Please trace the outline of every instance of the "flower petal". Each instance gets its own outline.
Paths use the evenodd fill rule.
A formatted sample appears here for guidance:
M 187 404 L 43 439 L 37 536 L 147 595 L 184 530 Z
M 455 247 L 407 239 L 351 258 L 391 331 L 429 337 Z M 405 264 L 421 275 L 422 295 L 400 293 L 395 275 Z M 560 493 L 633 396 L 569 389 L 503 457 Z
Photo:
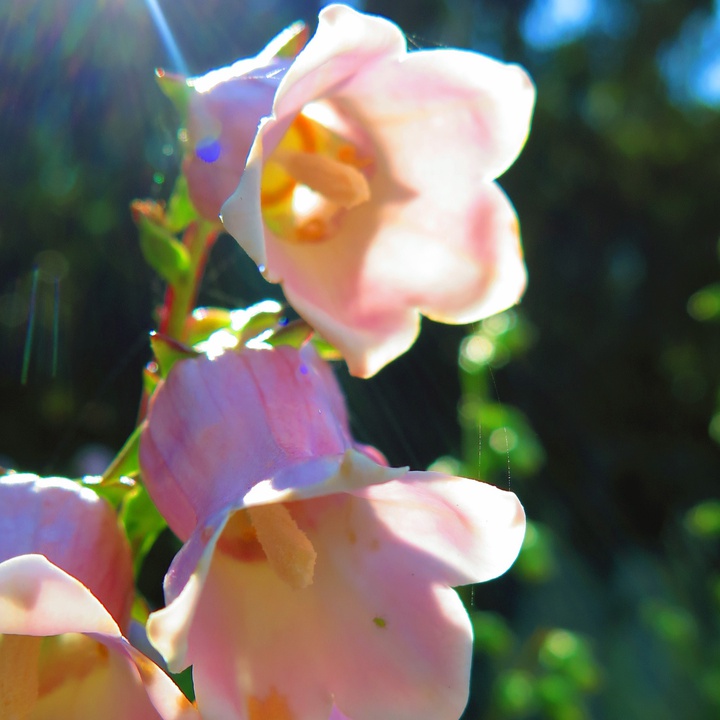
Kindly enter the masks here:
M 28 474 L 15 474 L 0 478 L 0 561 L 30 553 L 41 554 L 89 588 L 122 627 L 128 623 L 133 594 L 132 571 L 130 552 L 126 537 L 119 529 L 117 519 L 109 505 L 92 491 L 64 478 L 42 478 Z
M 384 18 L 360 13 L 344 5 L 328 5 L 319 13 L 317 32 L 289 69 L 278 89 L 273 108 L 274 115 L 282 117 L 299 112 L 309 100 L 326 96 L 339 87 L 362 68 L 369 69 L 378 60 L 401 57 L 406 51 L 406 39 L 397 26 Z
M 199 519 L 206 519 L 238 503 L 251 488 L 265 479 L 275 477 L 285 467 L 327 455 L 339 455 L 352 446 L 341 394 L 329 367 L 322 363 L 310 346 L 298 352 L 287 346 L 271 350 L 246 350 L 226 353 L 213 360 L 204 357 L 178 362 L 163 385 L 154 394 L 148 414 L 149 422 L 141 440 L 140 459 L 148 491 L 176 534 L 184 540 L 191 534 Z
M 388 543 L 388 548 L 399 548 L 398 552 L 405 552 L 405 548 L 414 548 L 427 557 L 420 562 L 427 564 L 432 557 L 440 564 L 434 571 L 437 580 L 453 586 L 486 581 L 501 575 L 510 567 L 518 555 L 525 534 L 525 513 L 516 495 L 483 482 L 436 473 L 411 471 L 400 480 L 377 486 L 370 486 L 355 493 L 370 500 L 376 520 L 385 526 L 395 539 L 395 543 Z
M 119 636 L 120 630 L 105 608 L 84 585 L 40 555 L 27 554 L 15 557 L 0 563 L 0 633 L 27 635 L 56 635 L 68 632 L 98 632 Z

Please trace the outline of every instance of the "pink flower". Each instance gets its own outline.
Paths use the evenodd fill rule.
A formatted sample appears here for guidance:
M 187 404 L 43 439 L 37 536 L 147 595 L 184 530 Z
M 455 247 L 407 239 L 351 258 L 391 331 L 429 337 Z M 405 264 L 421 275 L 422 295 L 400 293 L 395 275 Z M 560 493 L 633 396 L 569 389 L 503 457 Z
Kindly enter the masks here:
M 139 453 L 145 486 L 184 544 L 165 579 L 166 607 L 150 616 L 147 634 L 175 672 L 192 663 L 199 708 L 206 720 L 317 720 L 347 717 L 357 720 L 457 720 L 467 700 L 472 639 L 468 617 L 452 586 L 486 580 L 503 573 L 517 556 L 524 532 L 524 514 L 516 496 L 480 482 L 433 473 L 390 468 L 378 462 L 379 453 L 356 445 L 349 434 L 342 396 L 329 368 L 308 347 L 300 351 L 285 347 L 270 350 L 246 350 L 178 362 L 152 399 Z
M 30 475 L 10 475 L 0 479 L 0 718 L 31 720 L 50 718 L 101 718 L 109 720 L 190 720 L 198 717 L 195 710 L 163 672 L 125 640 L 119 628 L 127 626 L 133 587 L 129 548 L 110 507 L 90 491 L 62 478 L 41 479 Z
M 299 46 L 304 43 L 305 33 L 300 27 L 291 27 L 272 41 L 255 57 L 241 60 L 229 67 L 212 71 L 201 77 L 191 79 L 186 82 L 195 91 L 188 94 L 188 115 L 187 138 L 189 146 L 183 162 L 183 167 L 192 201 L 199 213 L 207 219 L 217 221 L 223 203 L 235 190 L 242 174 L 248 154 L 261 119 L 271 113 L 274 94 L 291 61 L 287 56 L 287 44 Z M 179 80 L 170 78 L 170 82 Z
M 274 94 L 271 111 L 259 128 L 235 193 L 222 206 L 222 222 L 272 282 L 281 283 L 287 299 L 308 322 L 342 352 L 353 375 L 370 376 L 410 347 L 419 333 L 420 315 L 446 323 L 467 323 L 492 315 L 516 303 L 524 291 L 526 279 L 515 210 L 494 180 L 512 164 L 526 140 L 534 101 L 534 87 L 524 70 L 472 52 L 443 49 L 407 53 L 405 36 L 392 22 L 334 4 L 321 11 L 317 33 L 285 72 Z M 231 80 L 223 112 L 239 119 L 244 113 L 245 85 Z M 259 114 L 251 99 L 248 127 Z

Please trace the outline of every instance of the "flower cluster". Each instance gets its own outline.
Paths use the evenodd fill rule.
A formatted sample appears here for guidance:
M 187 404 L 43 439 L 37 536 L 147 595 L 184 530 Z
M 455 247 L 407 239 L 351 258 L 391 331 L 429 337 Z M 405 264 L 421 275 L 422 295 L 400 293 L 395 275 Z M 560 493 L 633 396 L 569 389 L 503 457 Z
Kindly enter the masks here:
M 369 377 L 413 345 L 422 315 L 452 324 L 478 320 L 518 302 L 526 282 L 515 212 L 495 180 L 515 159 L 527 136 L 534 97 L 532 84 L 523 69 L 460 50 L 407 51 L 404 35 L 389 21 L 334 4 L 322 11 L 312 40 L 297 26 L 278 37 L 258 56 L 195 79 L 162 78 L 185 111 L 187 151 L 183 167 L 191 214 L 148 202 L 133 204 L 144 254 L 169 284 L 141 406 L 142 424 L 99 483 L 107 498 L 113 481 L 127 474 L 144 495 L 183 544 L 164 579 L 165 605 L 146 617 L 146 648 L 172 674 L 191 666 L 196 702 L 190 703 L 162 669 L 127 641 L 134 593 L 130 545 L 109 502 L 71 480 L 10 474 L 0 478 L 0 717 L 15 719 L 69 718 L 261 720 L 458 720 L 467 702 L 472 646 L 471 623 L 454 586 L 490 580 L 508 570 L 520 550 L 525 528 L 524 512 L 515 494 L 469 478 L 390 467 L 380 452 L 353 440 L 343 394 L 321 350 L 341 356 L 355 376 Z M 280 308 L 264 303 L 244 311 L 191 310 L 205 258 L 220 227 L 217 216 L 270 280 L 278 283 L 303 321 L 288 325 Z M 118 500 L 130 535 L 144 524 L 128 522 L 130 500 Z M 136 563 L 145 543 L 132 535 Z

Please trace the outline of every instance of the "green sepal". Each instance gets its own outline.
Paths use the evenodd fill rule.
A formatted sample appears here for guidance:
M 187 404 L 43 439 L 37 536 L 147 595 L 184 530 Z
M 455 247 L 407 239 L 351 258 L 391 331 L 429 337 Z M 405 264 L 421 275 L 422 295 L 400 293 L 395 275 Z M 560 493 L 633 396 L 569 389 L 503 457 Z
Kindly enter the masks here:
M 298 349 L 305 345 L 310 339 L 315 331 L 305 320 L 299 319 L 289 323 L 285 326 L 281 327 L 264 341 L 273 347 L 286 345 Z
M 135 486 L 135 482 L 132 478 L 125 476 L 120 476 L 111 480 L 106 483 L 102 476 L 86 476 L 76 481 L 84 487 L 89 489 L 105 500 L 114 508 L 119 507 L 126 496 Z
M 232 312 L 224 308 L 206 307 L 195 308 L 186 324 L 187 340 L 187 344 L 192 346 L 205 341 L 214 333 L 220 330 L 230 329 L 232 326 Z
M 243 323 L 239 327 L 239 336 L 241 345 L 277 327 L 279 323 L 284 319 L 285 311 L 281 306 L 279 310 L 259 310 L 260 306 L 264 305 L 268 301 L 252 306 L 244 311 L 247 315 Z
M 201 354 L 186 345 L 172 338 L 153 331 L 150 334 L 150 343 L 159 369 L 160 375 L 163 379 L 167 377 L 173 365 L 180 360 L 197 357 Z
M 133 559 L 133 569 L 136 578 L 140 570 L 144 559 L 155 542 L 157 538 L 167 525 L 164 519 L 155 506 L 145 488 L 140 484 L 136 484 L 135 488 L 124 499 L 119 516 L 129 541 Z
M 139 215 L 136 220 L 138 226 L 141 251 L 146 261 L 165 281 L 174 286 L 179 284 L 187 279 L 191 270 L 191 261 L 189 253 L 186 247 L 174 237 L 172 233 L 143 215 Z
M 156 79 L 161 90 L 170 100 L 178 111 L 183 125 L 187 124 L 188 110 L 190 98 L 194 90 L 188 85 L 187 80 L 184 76 L 173 73 L 168 73 L 158 67 L 155 71 Z
M 143 425 L 141 424 L 134 430 L 102 476 L 101 485 L 106 486 L 121 482 L 122 478 L 133 478 L 137 476 L 139 472 L 139 444 Z
M 315 334 L 311 340 L 312 344 L 318 353 L 320 357 L 327 361 L 334 361 L 342 359 L 342 355 L 339 350 L 332 345 L 323 338 Z
M 197 212 L 190 198 L 187 180 L 185 176 L 181 174 L 176 181 L 166 209 L 165 222 L 167 229 L 172 233 L 178 233 L 184 230 L 194 221 L 199 217 Z

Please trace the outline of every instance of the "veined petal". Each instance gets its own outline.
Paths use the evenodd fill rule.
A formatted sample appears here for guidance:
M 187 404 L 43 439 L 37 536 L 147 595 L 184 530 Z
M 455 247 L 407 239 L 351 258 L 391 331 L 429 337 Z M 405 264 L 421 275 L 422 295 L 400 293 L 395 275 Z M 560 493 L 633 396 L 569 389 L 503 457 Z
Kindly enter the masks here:
M 118 525 L 117 517 L 107 502 L 90 490 L 64 478 L 42 478 L 29 474 L 15 474 L 0 478 L 0 562 L 21 555 L 36 554 L 41 555 L 89 588 L 123 629 L 128 623 L 133 594 L 132 571 L 129 545 Z

